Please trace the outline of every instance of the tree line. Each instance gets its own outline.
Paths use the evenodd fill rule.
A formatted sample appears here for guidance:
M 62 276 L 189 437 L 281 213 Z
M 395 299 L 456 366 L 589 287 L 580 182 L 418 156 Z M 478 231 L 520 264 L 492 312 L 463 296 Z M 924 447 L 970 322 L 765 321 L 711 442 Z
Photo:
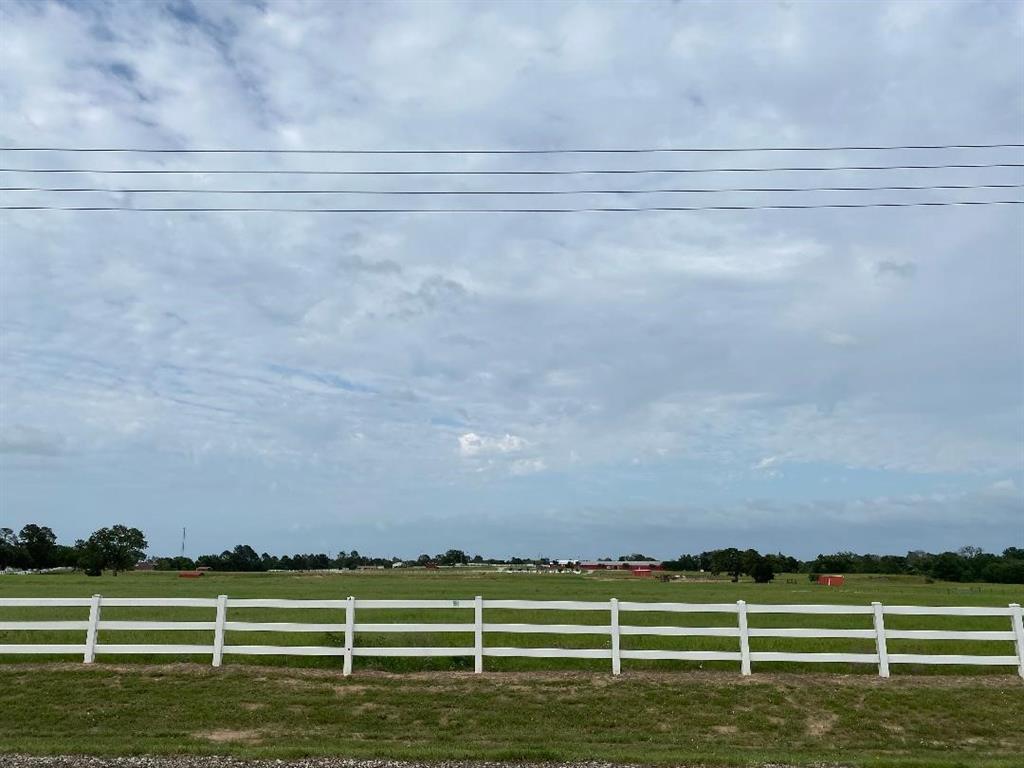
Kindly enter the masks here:
M 479 555 L 470 556 L 462 550 L 452 549 L 434 555 L 422 554 L 413 560 L 406 560 L 396 557 L 370 557 L 361 555 L 356 549 L 349 552 L 343 550 L 333 557 L 324 553 L 301 553 L 279 556 L 265 552 L 259 553 L 249 545 L 241 544 L 217 554 L 203 554 L 194 560 L 186 557 L 158 557 L 154 562 L 156 570 L 178 570 L 204 567 L 212 570 L 254 572 L 281 570 L 304 570 L 355 569 L 361 567 L 390 567 L 395 564 L 427 566 L 428 565 L 447 566 L 477 564 L 496 564 L 504 561 L 485 559 Z M 519 558 L 513 558 L 511 562 L 528 562 Z
M 144 558 L 148 545 L 142 530 L 120 524 L 98 529 L 87 538 L 78 540 L 71 546 L 58 543 L 56 535 L 50 527 L 32 523 L 24 526 L 16 535 L 12 528 L 0 527 L 0 570 L 7 568 L 44 570 L 65 567 L 78 568 L 91 575 L 98 575 L 107 569 L 116 574 L 131 569 Z
M 685 555 L 663 563 L 666 570 L 683 571 L 705 571 L 715 575 L 728 573 L 735 581 L 745 574 L 757 581 L 771 581 L 775 573 L 806 573 L 814 578 L 819 574 L 872 574 L 917 575 L 944 581 L 1024 584 L 1024 548 L 1008 547 L 1000 555 L 984 552 L 981 548 L 966 546 L 954 552 L 930 553 L 918 550 L 902 555 L 859 554 L 847 551 L 830 554 L 820 554 L 812 560 L 804 561 L 780 553 L 762 555 L 753 549 L 743 550 L 732 548 L 706 551 L 696 555 Z
M 662 562 L 668 571 L 702 571 L 717 575 L 726 574 L 736 581 L 745 576 L 762 583 L 772 581 L 776 573 L 837 574 L 861 573 L 923 576 L 943 581 L 1024 584 L 1024 549 L 1010 546 L 1000 554 L 988 553 L 977 547 L 965 546 L 955 552 L 930 553 L 918 550 L 902 555 L 860 554 L 848 551 L 820 555 L 806 562 L 782 553 L 762 554 L 754 549 L 725 548 L 684 555 Z M 30 523 L 16 533 L 10 528 L 0 528 L 0 568 L 39 569 L 73 567 L 95 575 L 104 571 L 121 572 L 134 568 L 144 557 L 148 544 L 142 530 L 120 524 L 102 528 L 70 545 L 59 544 L 52 528 Z M 159 557 L 152 559 L 156 570 L 189 570 L 200 567 L 221 571 L 246 571 L 355 569 L 361 567 L 389 567 L 395 564 L 415 566 L 443 566 L 501 564 L 522 564 L 549 565 L 549 558 L 486 558 L 455 549 L 432 555 L 424 553 L 413 559 L 365 556 L 354 550 L 332 556 L 325 553 L 301 553 L 280 556 L 257 551 L 249 545 L 241 544 L 217 554 L 204 554 L 193 560 L 187 557 Z M 647 554 L 633 553 L 618 557 L 618 561 L 654 561 Z

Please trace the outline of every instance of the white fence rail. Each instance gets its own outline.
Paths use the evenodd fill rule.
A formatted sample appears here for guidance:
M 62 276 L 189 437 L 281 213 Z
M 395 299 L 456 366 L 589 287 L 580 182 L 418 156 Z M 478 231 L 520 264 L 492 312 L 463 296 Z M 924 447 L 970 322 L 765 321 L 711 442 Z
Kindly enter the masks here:
M 891 664 L 1013 666 L 1024 679 L 1024 625 L 1021 605 L 1014 603 L 1004 607 L 958 607 L 858 605 L 759 605 L 742 602 L 720 604 L 610 601 L 604 602 L 464 599 L 448 600 L 316 600 L 208 598 L 105 598 L 97 594 L 89 598 L 0 598 L 0 608 L 88 608 L 88 619 L 0 621 L 0 631 L 85 631 L 84 644 L 0 644 L 0 654 L 82 654 L 85 664 L 104 654 L 211 655 L 213 666 L 221 666 L 225 655 L 342 656 L 344 674 L 351 674 L 354 657 L 473 657 L 475 672 L 483 672 L 485 657 L 526 657 L 610 660 L 613 674 L 619 674 L 623 660 L 738 661 L 742 675 L 750 675 L 754 664 L 781 662 L 858 663 L 877 665 L 879 676 L 888 677 Z M 889 653 L 887 640 L 1013 642 L 1015 655 Z M 873 653 L 751 651 L 750 640 L 760 638 L 873 640 Z M 608 612 L 608 624 L 553 624 L 485 622 L 484 610 L 530 610 Z M 887 629 L 886 616 L 1003 617 L 1009 621 L 1007 630 Z M 608 636 L 608 645 L 597 648 L 509 647 L 485 645 L 487 633 Z M 472 646 L 448 647 L 358 646 L 356 640 L 360 633 L 463 633 L 473 637 Z M 859 629 L 750 627 L 749 617 L 763 614 L 864 616 L 872 626 Z M 628 650 L 621 647 L 622 636 L 700 637 L 735 638 L 736 650 Z M 335 632 L 344 634 L 344 646 L 227 644 L 227 634 L 248 632 L 314 633 Z M 215 612 L 212 621 L 103 620 L 104 608 L 205 608 Z M 212 631 L 211 644 L 133 644 L 100 642 L 101 635 L 125 631 Z M 362 620 L 367 611 L 459 609 L 472 612 L 472 620 L 458 623 L 378 623 Z M 309 609 L 333 612 L 338 621 L 311 623 L 227 620 L 231 609 Z M 655 626 L 620 623 L 636 613 L 707 614 L 734 614 L 736 626 Z

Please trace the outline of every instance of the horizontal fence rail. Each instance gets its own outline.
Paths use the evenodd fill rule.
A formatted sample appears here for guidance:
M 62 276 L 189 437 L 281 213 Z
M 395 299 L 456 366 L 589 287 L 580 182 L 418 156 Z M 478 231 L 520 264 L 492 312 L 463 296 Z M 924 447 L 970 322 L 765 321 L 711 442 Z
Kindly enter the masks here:
M 730 603 L 694 603 L 591 601 L 486 600 L 482 598 L 445 600 L 362 600 L 358 599 L 318 600 L 212 598 L 108 598 L 96 594 L 90 598 L 0 598 L 0 609 L 87 608 L 89 616 L 74 620 L 0 620 L 0 632 L 50 631 L 86 633 L 82 644 L 24 643 L 0 644 L 0 654 L 81 654 L 85 663 L 93 663 L 97 655 L 116 654 L 210 655 L 214 666 L 222 666 L 224 655 L 276 655 L 341 657 L 344 675 L 352 672 L 354 657 L 473 657 L 475 672 L 482 672 L 485 657 L 598 659 L 610 661 L 613 674 L 620 674 L 622 660 L 665 660 L 739 662 L 741 674 L 750 675 L 754 663 L 847 663 L 876 665 L 880 676 L 889 677 L 891 664 L 1013 666 L 1024 679 L 1024 623 L 1020 604 L 997 607 L 889 606 L 876 602 L 869 605 L 798 605 Z M 889 653 L 888 640 L 999 642 L 1014 644 L 1014 655 Z M 1004 617 L 1010 626 L 1004 630 L 887 629 L 886 616 L 973 617 Z M 792 652 L 751 650 L 750 641 L 761 638 L 810 639 L 853 639 L 874 642 L 873 652 Z M 870 616 L 871 626 L 857 629 L 750 627 L 750 616 L 776 615 Z M 484 609 L 495 611 L 540 610 L 607 613 L 609 623 L 589 624 L 484 622 Z M 621 648 L 622 636 L 730 638 L 736 641 L 735 650 L 633 650 Z M 248 632 L 271 633 L 337 633 L 344 638 L 343 646 L 227 644 L 227 634 Z M 473 642 L 462 646 L 358 646 L 357 635 L 375 633 L 426 633 L 463 634 Z M 486 646 L 484 639 L 487 633 L 510 635 L 581 635 L 602 637 L 599 648 Z M 213 610 L 212 620 L 108 620 L 101 617 L 104 608 L 185 608 Z M 622 614 L 730 614 L 736 618 L 733 626 L 664 626 L 621 623 Z M 100 642 L 100 635 L 124 631 L 187 631 L 212 633 L 209 644 L 137 643 Z M 465 622 L 374 622 L 366 620 L 368 610 L 451 610 L 466 611 Z M 310 609 L 331 612 L 322 622 L 275 622 L 238 620 L 237 612 L 245 609 Z M 236 612 L 234 619 L 228 620 L 229 609 Z

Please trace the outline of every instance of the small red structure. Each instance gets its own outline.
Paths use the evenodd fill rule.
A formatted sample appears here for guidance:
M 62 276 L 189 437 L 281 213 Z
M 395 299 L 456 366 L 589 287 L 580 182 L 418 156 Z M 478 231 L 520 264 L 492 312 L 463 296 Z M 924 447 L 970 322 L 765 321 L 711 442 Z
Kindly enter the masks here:
M 817 585 L 840 587 L 844 584 L 844 575 L 818 575 Z
M 652 569 L 649 567 L 636 567 L 631 569 L 632 575 L 640 577 L 652 577 Z
M 200 570 L 194 570 L 192 571 L 180 571 L 178 575 L 180 579 L 181 578 L 198 578 L 203 576 L 204 572 Z

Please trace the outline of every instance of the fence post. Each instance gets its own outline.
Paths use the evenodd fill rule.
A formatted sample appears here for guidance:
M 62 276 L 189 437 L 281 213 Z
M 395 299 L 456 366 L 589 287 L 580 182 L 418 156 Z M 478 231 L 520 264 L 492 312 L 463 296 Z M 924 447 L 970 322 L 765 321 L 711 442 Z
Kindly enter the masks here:
M 611 598 L 610 603 L 611 625 L 611 643 L 612 671 L 613 675 L 619 675 L 621 672 L 621 654 L 620 631 L 619 608 L 619 602 L 617 598 Z
M 350 675 L 352 671 L 354 639 L 355 609 L 355 599 L 352 595 L 347 598 L 346 611 L 345 640 L 345 649 L 343 664 L 343 675 Z
M 879 676 L 884 678 L 890 677 L 886 638 L 884 622 L 884 613 L 882 603 L 877 602 L 872 602 L 873 610 L 873 620 L 876 637 L 876 647 L 879 660 Z
M 747 605 L 744 600 L 737 601 L 740 645 L 741 661 L 741 674 L 745 676 L 751 675 L 751 663 L 749 641 L 749 635 L 747 615 Z
M 212 666 L 219 667 L 222 665 L 223 653 L 225 638 L 225 631 L 227 604 L 227 595 L 219 595 L 217 599 Z
M 483 669 L 483 600 L 482 596 L 476 596 L 474 602 L 474 644 L 475 648 L 474 657 L 474 669 L 475 673 L 482 673 Z
M 86 641 L 83 662 L 87 664 L 95 662 L 95 648 L 97 643 L 98 633 L 98 624 L 100 620 L 102 596 L 98 594 L 94 594 L 91 599 Z
M 1011 620 L 1014 634 L 1016 651 L 1018 658 L 1018 671 L 1020 676 L 1024 679 L 1024 617 L 1024 613 L 1020 604 L 1010 603 L 1011 615 Z

